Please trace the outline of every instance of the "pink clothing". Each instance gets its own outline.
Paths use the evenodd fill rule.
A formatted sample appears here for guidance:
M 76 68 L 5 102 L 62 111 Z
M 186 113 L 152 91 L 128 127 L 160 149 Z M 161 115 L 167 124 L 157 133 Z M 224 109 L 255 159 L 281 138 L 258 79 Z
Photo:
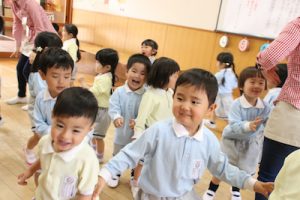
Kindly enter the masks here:
M 288 62 L 287 64 L 288 68 L 288 76 L 278 98 L 279 101 L 283 101 L 288 103 L 292 105 L 300 111 L 300 16 L 287 25 L 280 34 L 270 45 L 267 49 L 261 52 L 258 56 L 258 62 L 264 70 L 269 70 L 275 66 L 279 62 L 286 58 Z
M 22 38 L 24 29 L 22 25 L 22 18 L 27 17 L 27 24 L 26 24 L 29 28 L 29 42 L 33 42 L 38 33 L 43 31 L 47 31 L 56 33 L 56 32 L 46 14 L 43 8 L 38 4 L 36 0 L 19 0 L 15 1 L 12 1 L 12 2 L 11 6 L 14 18 L 13 23 L 13 35 L 16 40 L 16 43 L 17 47 L 21 47 Z

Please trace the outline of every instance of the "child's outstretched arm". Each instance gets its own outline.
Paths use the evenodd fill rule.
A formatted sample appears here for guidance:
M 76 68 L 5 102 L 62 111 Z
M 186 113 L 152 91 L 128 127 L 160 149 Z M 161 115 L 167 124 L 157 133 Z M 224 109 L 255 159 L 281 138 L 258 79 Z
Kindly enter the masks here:
M 101 193 L 106 184 L 105 180 L 100 176 L 99 176 L 97 185 L 96 185 L 92 196 L 92 200 L 97 200 L 97 199 Z
M 27 179 L 29 179 L 37 170 L 41 169 L 40 160 L 38 160 L 33 164 L 31 165 L 29 169 L 28 169 L 23 173 L 19 175 L 18 176 L 18 184 L 23 185 L 27 185 Z
M 121 115 L 121 102 L 122 100 L 119 93 L 121 91 L 118 89 L 116 89 L 111 96 L 109 102 L 109 108 L 108 113 L 113 122 L 114 126 L 117 128 L 119 128 L 123 126 L 124 122 L 124 120 L 122 116 Z

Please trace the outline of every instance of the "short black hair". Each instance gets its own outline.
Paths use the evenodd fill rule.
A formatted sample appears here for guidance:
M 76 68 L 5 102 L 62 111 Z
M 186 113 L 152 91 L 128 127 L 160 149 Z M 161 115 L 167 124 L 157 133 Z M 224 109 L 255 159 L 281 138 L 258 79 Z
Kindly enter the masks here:
M 69 34 L 71 34 L 74 36 L 72 37 L 76 39 L 76 44 L 78 47 L 76 55 L 77 55 L 77 60 L 78 62 L 81 58 L 80 47 L 80 43 L 77 37 L 78 33 L 78 29 L 76 25 L 72 24 L 65 24 L 64 27 L 65 31 Z
M 174 60 L 170 58 L 164 57 L 162 57 L 155 60 L 151 68 L 148 78 L 148 85 L 153 87 L 154 88 L 162 88 L 166 86 L 169 82 L 169 77 L 175 73 L 180 71 L 180 68 L 177 62 Z
M 73 71 L 74 66 L 74 62 L 68 52 L 60 48 L 56 47 L 51 47 L 49 48 L 48 48 L 41 54 L 40 58 L 40 62 L 39 69 L 45 74 L 47 73 L 48 69 L 52 68 L 52 67 L 65 69 L 66 70 L 71 68 L 71 71 Z
M 266 79 L 262 73 L 262 71 L 256 67 L 254 66 L 249 66 L 242 70 L 239 76 L 238 82 L 238 86 L 240 91 L 241 96 L 243 93 L 243 88 L 245 83 L 247 79 L 252 78 L 256 78 L 256 77 L 264 79 L 266 82 Z M 265 90 L 267 86 L 265 83 Z
M 141 44 L 141 45 L 150 46 L 152 49 L 157 50 L 152 54 L 155 56 L 157 54 L 158 46 L 157 42 L 151 39 L 148 39 L 144 40 Z
M 277 64 L 275 70 L 280 80 L 280 83 L 276 86 L 279 87 L 281 88 L 284 84 L 288 75 L 287 64 L 281 63 L 282 64 Z
M 80 87 L 70 87 L 72 88 L 67 88 L 61 92 L 58 96 L 55 104 L 53 109 L 52 116 L 55 117 L 61 116 L 68 117 L 85 117 L 91 120 L 91 124 L 93 124 L 96 118 L 98 109 L 98 104 L 96 99 L 92 92 L 91 92 L 87 89 Z
M 112 84 L 114 87 L 115 81 L 115 71 L 118 64 L 119 60 L 118 52 L 116 50 L 109 48 L 106 48 L 102 49 L 97 52 L 95 57 L 96 59 L 102 66 L 109 65 L 111 66 L 111 71 L 110 71 L 112 75 Z
M 45 32 L 40 32 L 36 37 L 34 41 L 34 43 L 35 49 L 33 50 L 36 54 L 36 56 L 32 64 L 31 68 L 31 72 L 37 72 L 39 68 L 40 62 L 39 64 L 40 56 L 42 53 L 46 48 L 47 47 L 57 47 L 61 48 L 63 46 L 63 42 L 62 41 L 58 35 L 52 32 L 43 31 Z
M 56 23 L 52 23 L 53 28 L 57 31 L 55 32 L 59 32 L 59 25 Z
M 127 71 L 134 65 L 132 64 L 139 63 L 144 64 L 145 66 L 146 72 L 145 70 L 146 74 L 149 74 L 151 66 L 151 63 L 148 57 L 142 54 L 137 53 L 139 54 L 134 54 L 129 57 L 127 64 Z
M 203 69 L 197 68 L 193 68 L 183 72 L 179 77 L 176 82 L 174 93 L 175 94 L 178 86 L 188 85 L 196 87 L 198 89 L 204 90 L 206 93 L 208 98 L 209 106 L 213 104 L 215 102 L 218 91 L 218 83 L 216 77 L 210 72 Z

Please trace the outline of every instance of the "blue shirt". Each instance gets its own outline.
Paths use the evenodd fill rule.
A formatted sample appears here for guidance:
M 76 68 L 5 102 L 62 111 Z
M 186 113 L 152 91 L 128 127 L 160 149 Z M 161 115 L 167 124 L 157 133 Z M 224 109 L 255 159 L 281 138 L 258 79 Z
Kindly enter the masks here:
M 54 107 L 55 101 L 56 103 L 56 98 L 52 98 L 48 90 L 48 88 L 44 89 L 46 90 L 40 92 L 37 96 L 35 101 L 33 117 L 34 119 L 35 129 L 34 131 L 40 135 L 43 136 L 50 133 L 51 127 L 51 123 L 52 111 Z
M 271 110 L 269 105 L 265 102 L 258 98 L 257 102 L 255 106 L 252 106 L 246 99 L 244 95 L 242 95 L 242 96 L 236 99 L 233 103 L 230 111 L 228 117 L 229 124 L 224 128 L 222 135 L 223 138 L 234 139 L 250 139 L 250 138 L 255 136 L 264 129 L 264 125 L 266 122 L 268 118 L 270 111 Z M 262 123 L 257 127 L 256 131 L 251 131 L 249 126 L 250 122 L 251 121 L 255 120 L 256 117 L 261 117 L 262 119 Z
M 113 121 L 118 118 L 123 118 L 124 122 L 123 126 L 119 128 L 116 128 L 115 133 L 115 138 L 114 143 L 117 144 L 121 145 L 125 145 L 131 142 L 132 141 L 131 137 L 133 136 L 134 132 L 129 126 L 130 119 L 134 119 L 138 116 L 138 111 L 142 97 L 145 91 L 145 88 L 143 87 L 135 91 L 130 90 L 126 81 L 125 85 L 117 88 L 112 95 L 109 102 L 109 108 L 108 113 Z
M 46 82 L 43 80 L 42 79 L 39 73 L 40 72 L 32 72 L 29 74 L 28 83 L 30 96 L 34 98 L 37 96 L 40 91 L 44 90 L 47 86 Z
M 267 94 L 264 98 L 264 101 L 268 103 L 272 110 L 275 107 L 274 102 L 277 98 L 279 95 L 281 91 L 281 88 L 273 88 L 269 90 Z
M 216 78 L 218 82 L 219 88 L 218 93 L 221 94 L 232 94 L 233 90 L 233 89 L 237 88 L 237 79 L 232 69 L 230 68 L 225 68 L 227 69 L 222 69 L 218 72 L 215 75 Z M 223 86 L 222 84 L 222 80 L 224 76 L 225 77 L 225 81 Z M 225 75 L 224 73 L 225 71 Z
M 146 193 L 161 197 L 179 197 L 192 190 L 193 186 L 199 181 L 206 168 L 216 177 L 237 187 L 242 188 L 247 187 L 250 175 L 229 164 L 226 156 L 221 152 L 219 142 L 213 133 L 202 124 L 195 136 L 190 137 L 188 132 L 183 126 L 172 119 L 160 121 L 149 127 L 141 137 L 128 145 L 119 152 L 116 156 L 111 159 L 99 173 L 107 181 L 109 177 L 108 174 L 114 176 L 120 173 L 126 169 L 134 168 L 140 159 L 144 157 L 144 163 L 140 178 L 138 183 L 140 188 Z

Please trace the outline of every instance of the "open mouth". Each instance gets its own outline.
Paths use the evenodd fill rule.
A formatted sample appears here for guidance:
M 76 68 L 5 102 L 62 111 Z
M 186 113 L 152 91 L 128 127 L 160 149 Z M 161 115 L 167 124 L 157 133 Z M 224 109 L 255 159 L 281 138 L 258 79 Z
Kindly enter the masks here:
M 134 80 L 132 80 L 132 83 L 136 85 L 139 85 L 140 83 L 140 81 Z

